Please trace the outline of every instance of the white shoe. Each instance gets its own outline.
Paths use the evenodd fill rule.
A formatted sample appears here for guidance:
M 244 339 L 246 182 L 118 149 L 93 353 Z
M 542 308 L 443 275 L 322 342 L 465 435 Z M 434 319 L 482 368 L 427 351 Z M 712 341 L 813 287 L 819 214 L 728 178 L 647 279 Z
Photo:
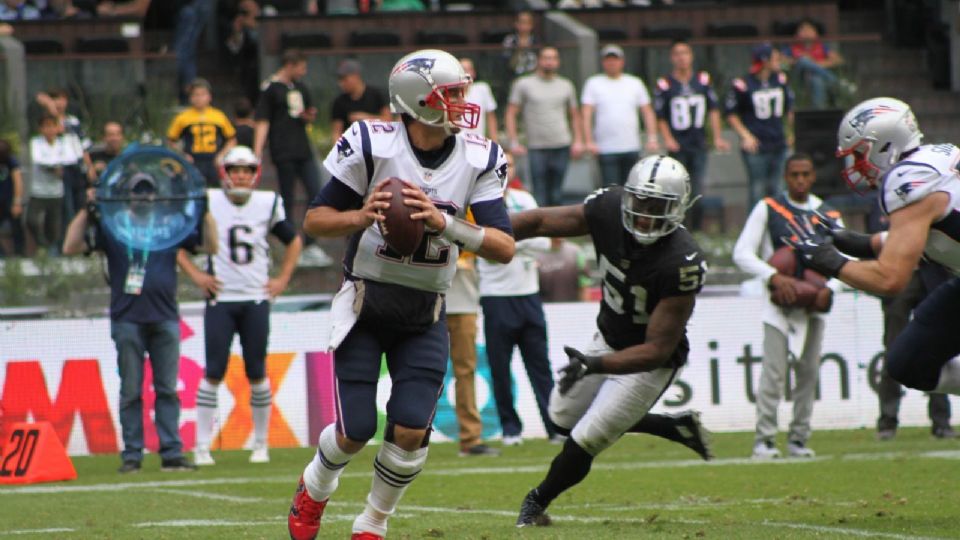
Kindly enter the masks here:
M 209 448 L 197 447 L 194 452 L 194 463 L 199 466 L 211 466 L 216 464 L 209 450 Z
M 752 457 L 754 459 L 773 459 L 781 457 L 781 454 L 772 441 L 758 441 L 754 447 Z
M 269 463 L 270 459 L 269 457 L 268 448 L 266 444 L 255 444 L 249 459 L 249 463 Z
M 333 264 L 333 259 L 328 255 L 317 244 L 313 244 L 303 249 L 297 265 L 307 267 L 327 267 Z
M 814 451 L 808 447 L 806 447 L 804 443 L 799 441 L 789 441 L 787 445 L 787 449 L 789 457 L 806 458 L 812 458 L 816 455 Z
M 502 439 L 503 446 L 518 446 L 522 444 L 523 440 L 521 436 L 517 435 L 505 435 Z

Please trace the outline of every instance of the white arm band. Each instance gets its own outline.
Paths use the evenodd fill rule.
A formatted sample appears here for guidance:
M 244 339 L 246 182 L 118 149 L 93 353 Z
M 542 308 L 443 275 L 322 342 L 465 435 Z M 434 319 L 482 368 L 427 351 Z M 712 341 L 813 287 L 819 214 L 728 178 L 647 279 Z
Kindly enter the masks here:
M 482 244 L 485 233 L 484 228 L 478 226 L 452 216 L 448 214 L 443 214 L 446 225 L 440 235 L 463 249 L 470 252 L 475 252 L 479 250 Z

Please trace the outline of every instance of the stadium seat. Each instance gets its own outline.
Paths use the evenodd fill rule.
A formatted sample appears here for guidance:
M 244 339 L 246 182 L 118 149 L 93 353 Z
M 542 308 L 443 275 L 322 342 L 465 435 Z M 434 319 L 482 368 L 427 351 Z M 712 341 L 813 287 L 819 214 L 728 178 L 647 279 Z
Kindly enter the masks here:
M 309 31 L 307 32 L 286 32 L 282 33 L 280 38 L 281 50 L 291 49 L 289 48 L 309 49 L 328 48 L 332 46 L 332 40 L 328 33 Z
M 419 30 L 416 35 L 416 45 L 440 45 L 465 44 L 469 42 L 468 38 L 464 33 L 454 30 Z
M 721 38 L 754 37 L 759 35 L 758 27 L 755 24 L 747 22 L 739 22 L 731 21 L 729 22 L 715 22 L 707 24 L 707 36 Z
M 56 39 L 50 38 L 37 38 L 33 39 L 25 39 L 21 40 L 26 54 L 31 55 L 56 54 L 61 54 L 65 52 L 65 48 L 62 42 Z
M 771 24 L 771 33 L 776 36 L 794 36 L 797 27 L 801 20 L 774 20 Z M 819 21 L 810 19 L 811 20 L 821 36 L 825 34 L 825 26 Z
M 686 40 L 692 37 L 693 33 L 689 26 L 676 24 L 660 24 L 658 25 L 646 25 L 641 28 L 641 37 L 644 39 L 666 39 L 673 40 L 682 39 Z
M 129 43 L 126 39 L 120 38 L 95 37 L 93 38 L 77 38 L 75 46 L 76 53 L 126 53 L 130 51 L 130 47 Z
M 629 37 L 626 31 L 620 28 L 597 28 L 596 31 L 599 43 L 617 42 L 626 41 Z
M 499 30 L 485 30 L 480 33 L 480 42 L 484 44 L 501 44 L 506 36 L 512 33 L 514 30 L 506 29 Z
M 384 30 L 357 30 L 350 33 L 349 46 L 354 47 L 392 47 L 401 45 L 401 38 L 397 33 Z

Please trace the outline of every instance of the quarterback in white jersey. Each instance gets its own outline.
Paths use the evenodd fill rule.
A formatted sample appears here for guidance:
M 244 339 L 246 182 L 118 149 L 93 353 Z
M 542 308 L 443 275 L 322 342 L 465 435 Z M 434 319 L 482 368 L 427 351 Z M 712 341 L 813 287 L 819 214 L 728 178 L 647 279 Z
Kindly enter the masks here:
M 835 276 L 853 287 L 883 296 L 893 296 L 906 286 L 921 256 L 941 265 L 960 276 L 960 149 L 951 144 L 921 145 L 922 136 L 913 113 L 907 103 L 891 98 L 875 98 L 859 104 L 847 113 L 840 125 L 838 156 L 847 159 L 842 175 L 855 190 L 862 188 L 878 189 L 882 209 L 889 217 L 889 232 L 867 235 L 839 228 L 827 219 L 817 230 L 799 230 L 795 246 L 809 266 L 829 276 Z M 960 344 L 960 279 L 955 277 L 936 289 L 914 311 L 914 317 L 886 353 L 887 369 L 893 378 L 909 387 L 930 392 L 960 395 Z M 837 250 L 852 256 L 870 260 L 852 261 L 842 256 Z
M 276 193 L 254 190 L 260 178 L 260 161 L 248 147 L 238 146 L 226 153 L 221 174 L 222 189 L 208 189 L 208 210 L 217 222 L 222 249 L 209 258 L 207 272 L 199 270 L 182 250 L 178 255 L 178 263 L 207 296 L 208 300 L 204 315 L 206 359 L 205 378 L 201 380 L 197 393 L 197 439 L 195 460 L 198 465 L 214 465 L 210 450 L 217 404 L 217 391 L 225 373 L 234 336 L 239 334 L 247 378 L 252 386 L 250 402 L 254 424 L 254 440 L 250 462 L 261 463 L 269 461 L 267 445 L 268 424 L 271 406 L 271 389 L 265 366 L 269 329 L 270 300 L 283 292 L 289 282 L 302 248 L 302 240 L 286 217 L 282 200 Z M 282 267 L 275 279 L 269 276 L 270 259 L 268 238 L 271 234 L 286 245 Z
M 470 80 L 455 57 L 440 50 L 422 50 L 401 57 L 388 76 L 391 103 L 401 116 L 401 122 L 362 121 L 350 126 L 323 163 L 333 177 L 310 206 L 303 229 L 313 237 L 349 237 L 344 263 L 345 281 L 330 307 L 333 324 L 330 346 L 335 352 L 337 422 L 322 430 L 317 453 L 302 475 L 288 517 L 288 530 L 293 540 L 315 539 L 320 527 L 320 518 L 345 466 L 377 431 L 377 385 L 384 354 L 392 379 L 384 441 L 374 461 L 374 477 L 364 510 L 353 523 L 353 540 L 373 540 L 385 538 L 388 518 L 426 461 L 430 428 L 446 370 L 449 346 L 442 295 L 452 280 L 460 248 L 506 264 L 512 259 L 515 247 L 502 198 L 508 170 L 500 146 L 480 136 L 458 131 L 475 127 L 480 107 L 463 99 Z M 407 181 L 404 204 L 416 209 L 410 218 L 423 221 L 427 232 L 419 248 L 409 257 L 390 251 L 378 229 L 391 194 L 375 191 L 390 176 Z M 462 220 L 469 207 L 477 225 Z

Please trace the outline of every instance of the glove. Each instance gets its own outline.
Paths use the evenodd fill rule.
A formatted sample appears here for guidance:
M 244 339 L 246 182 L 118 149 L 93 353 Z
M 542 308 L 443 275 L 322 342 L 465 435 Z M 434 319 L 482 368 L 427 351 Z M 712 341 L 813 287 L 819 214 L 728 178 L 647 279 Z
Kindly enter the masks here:
M 829 237 L 822 242 L 809 237 L 805 239 L 781 238 L 784 242 L 792 247 L 797 253 L 805 267 L 816 271 L 829 278 L 836 277 L 840 272 L 842 268 L 849 260 L 836 249 Z
M 569 346 L 565 346 L 564 349 L 569 358 L 569 364 L 559 370 L 561 378 L 558 384 L 558 390 L 561 395 L 566 394 L 569 390 L 577 381 L 590 374 L 602 372 L 602 364 L 601 357 L 597 356 L 588 356 Z
M 840 251 L 848 255 L 862 259 L 872 259 L 876 258 L 871 242 L 872 235 L 851 231 L 839 225 L 837 221 L 815 210 L 816 219 L 812 222 L 818 231 L 833 239 L 834 246 Z
M 86 207 L 88 215 L 88 221 L 91 223 L 99 223 L 101 218 L 101 214 L 98 202 L 93 201 L 89 201 Z

